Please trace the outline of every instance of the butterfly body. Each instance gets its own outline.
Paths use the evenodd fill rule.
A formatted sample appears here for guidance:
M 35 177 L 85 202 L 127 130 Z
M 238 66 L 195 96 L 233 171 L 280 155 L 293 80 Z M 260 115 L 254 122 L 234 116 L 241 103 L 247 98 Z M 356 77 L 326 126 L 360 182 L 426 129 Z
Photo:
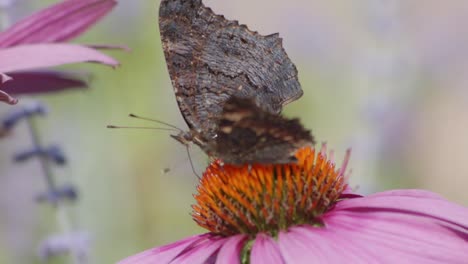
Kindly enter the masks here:
M 217 120 L 217 125 L 216 138 L 208 142 L 208 146 L 205 151 L 215 157 L 217 157 L 226 163 L 233 164 L 246 164 L 261 163 L 265 164 L 280 163 L 292 163 L 296 161 L 295 156 L 295 151 L 300 148 L 314 143 L 314 140 L 309 130 L 303 128 L 298 119 L 288 119 L 281 116 L 272 114 L 258 107 L 252 100 L 236 97 L 232 97 L 225 102 L 222 113 Z
M 272 114 L 260 108 L 251 100 L 234 96 L 224 103 L 222 112 L 214 121 L 217 128 L 215 132 L 216 136 L 212 138 L 208 139 L 194 130 L 180 132 L 178 135 L 170 135 L 182 144 L 187 146 L 191 143 L 196 144 L 211 157 L 219 159 L 225 163 L 237 165 L 259 163 L 263 164 L 274 163 L 292 163 L 296 161 L 294 154 L 296 150 L 307 145 L 314 144 L 314 140 L 309 130 L 303 128 L 298 119 L 287 119 L 279 115 Z

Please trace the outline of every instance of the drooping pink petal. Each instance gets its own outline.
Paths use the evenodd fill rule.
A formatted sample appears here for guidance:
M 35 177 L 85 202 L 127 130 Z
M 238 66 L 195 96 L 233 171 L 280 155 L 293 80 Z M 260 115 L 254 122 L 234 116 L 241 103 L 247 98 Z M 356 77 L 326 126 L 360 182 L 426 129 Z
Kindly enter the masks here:
M 279 235 L 278 242 L 281 254 L 283 257 L 286 263 L 295 263 L 299 264 L 316 263 L 324 263 L 329 260 L 333 260 L 323 255 L 323 252 L 315 244 L 310 241 L 305 240 L 300 236 L 290 231 L 281 231 Z
M 18 101 L 17 99 L 12 97 L 7 93 L 1 90 L 0 91 L 0 102 L 4 102 L 8 104 L 13 105 L 17 103 Z
M 360 249 L 358 252 L 378 252 L 382 257 L 381 263 L 395 263 L 396 260 L 401 260 L 397 263 L 461 263 L 468 259 L 468 245 L 467 241 L 459 237 L 448 229 L 423 217 L 415 218 L 409 216 L 406 220 L 404 215 L 395 215 L 390 213 L 373 215 L 375 219 L 360 213 L 346 216 L 337 214 L 327 219 L 327 229 L 332 230 L 340 236 L 337 239 L 349 240 L 355 246 L 359 245 Z
M 387 197 L 386 196 L 394 197 L 399 196 L 408 197 L 423 198 L 440 199 L 444 199 L 443 197 L 438 194 L 429 191 L 418 189 L 398 189 L 394 190 L 390 190 L 373 194 L 370 196 L 374 197 L 381 196 Z
M 450 202 L 431 192 L 414 190 L 393 190 L 395 191 L 384 192 L 360 198 L 344 200 L 336 204 L 333 212 L 344 210 L 351 211 L 369 212 L 380 211 L 392 211 L 399 212 L 403 214 L 409 214 L 425 216 L 433 219 L 438 219 L 455 224 L 468 231 L 468 212 L 467 208 Z
M 429 192 L 413 190 L 397 190 L 377 194 L 366 197 L 360 197 L 338 202 L 336 206 L 322 217 L 325 227 L 299 226 L 293 227 L 279 233 L 278 244 L 282 255 L 286 263 L 413 263 L 464 263 L 468 258 L 468 231 L 466 227 L 468 223 L 467 209 L 449 202 L 439 196 Z M 431 206 L 435 210 L 428 210 Z
M 10 28 L 0 34 L 0 48 L 9 47 L 22 44 L 47 43 L 66 41 L 77 36 L 95 23 L 115 6 L 117 2 L 114 0 L 67 0 L 40 11 L 15 24 Z
M 369 263 L 375 263 L 375 252 L 379 252 L 379 263 L 461 263 L 468 258 L 468 210 L 461 206 L 448 202 L 439 196 L 426 191 L 408 190 L 396 190 L 377 194 L 366 197 L 357 198 L 341 201 L 331 210 L 322 217 L 325 227 L 321 228 L 312 227 L 290 228 L 295 232 L 310 239 L 310 243 L 320 248 L 319 252 L 323 252 L 338 245 L 341 253 L 349 251 L 341 257 L 338 253 L 332 256 L 338 262 L 349 261 L 352 257 L 361 259 L 355 259 L 356 263 L 362 262 L 362 258 L 369 258 Z M 293 243 L 280 235 L 279 243 L 281 250 Z M 285 258 L 295 258 L 284 252 Z
M 45 93 L 61 91 L 66 89 L 75 88 L 87 88 L 87 80 L 90 77 L 86 74 L 82 74 L 62 71 L 44 70 L 46 71 L 34 71 L 14 72 L 8 74 L 14 80 L 0 85 L 0 89 L 7 93 L 15 95 L 16 94 L 28 94 Z
M 285 263 L 280 253 L 279 247 L 273 239 L 269 236 L 265 234 L 259 233 L 256 237 L 251 250 L 250 263 L 261 264 L 281 264 Z
M 283 257 L 287 263 L 362 263 L 375 263 L 376 259 L 366 253 L 366 251 L 359 248 L 354 243 L 350 243 L 350 238 L 341 236 L 331 229 L 326 229 L 318 227 L 304 227 L 298 226 L 290 228 L 288 232 L 281 232 L 279 236 L 278 243 Z
M 142 264 L 165 263 L 170 263 L 179 255 L 185 250 L 193 245 L 205 240 L 211 235 L 209 234 L 202 234 L 189 237 L 179 241 L 163 246 L 147 250 L 136 255 L 127 258 L 118 262 L 117 264 Z
M 359 234 L 343 232 L 330 228 L 319 228 L 307 226 L 295 227 L 292 231 L 297 237 L 301 238 L 304 244 L 313 244 L 317 246 L 322 254 L 322 257 L 325 263 L 408 263 L 407 260 L 417 264 L 421 262 L 413 262 L 418 257 L 410 256 L 406 256 L 407 254 L 401 251 L 395 251 L 391 256 L 383 255 L 386 248 L 379 245 L 374 245 L 367 241 L 363 241 L 359 236 Z
M 0 72 L 9 73 L 9 72 L 33 69 L 57 66 L 65 64 L 85 62 L 95 62 L 117 67 L 118 62 L 112 58 L 93 49 L 75 44 L 35 44 L 33 45 L 26 45 L 13 47 L 4 49 L 0 49 Z
M 199 264 L 212 263 L 212 260 L 216 258 L 215 254 L 227 239 L 227 238 L 213 236 L 203 241 L 200 241 L 196 246 L 192 246 L 188 249 L 182 254 L 174 259 L 171 263 L 178 264 Z
M 240 257 L 243 246 L 247 237 L 244 235 L 235 235 L 237 236 L 230 237 L 225 241 L 219 252 L 217 256 L 216 263 L 216 264 L 235 263 L 240 263 L 241 261 Z

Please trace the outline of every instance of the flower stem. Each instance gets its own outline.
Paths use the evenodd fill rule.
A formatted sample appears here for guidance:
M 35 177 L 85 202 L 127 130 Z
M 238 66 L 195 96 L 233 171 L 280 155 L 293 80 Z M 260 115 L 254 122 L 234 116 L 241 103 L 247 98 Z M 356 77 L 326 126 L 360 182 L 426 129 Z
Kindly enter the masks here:
M 40 163 L 43 174 L 44 175 L 47 186 L 48 191 L 53 192 L 57 191 L 56 190 L 56 186 L 55 182 L 53 178 L 52 172 L 50 167 L 46 156 L 41 155 L 39 158 Z M 27 117 L 27 122 L 29 131 L 32 138 L 33 144 L 34 146 L 38 148 L 42 146 L 38 131 L 34 121 L 32 117 L 28 118 Z
M 65 205 L 60 198 L 55 198 L 50 201 L 52 205 L 55 209 L 55 213 L 56 219 L 58 226 L 60 232 L 65 235 L 70 235 L 71 240 L 72 226 L 70 218 L 66 210 Z M 48 157 L 44 155 L 41 155 L 38 157 L 40 162 L 42 171 L 47 187 L 47 193 L 56 193 L 57 189 L 56 182 L 55 182 Z M 35 123 L 34 117 L 28 117 L 27 120 L 28 128 L 35 148 L 41 148 L 42 144 L 40 137 L 39 132 Z M 80 255 L 78 251 L 77 252 L 72 245 L 69 249 L 69 262 L 73 264 L 86 264 L 87 262 L 86 258 Z

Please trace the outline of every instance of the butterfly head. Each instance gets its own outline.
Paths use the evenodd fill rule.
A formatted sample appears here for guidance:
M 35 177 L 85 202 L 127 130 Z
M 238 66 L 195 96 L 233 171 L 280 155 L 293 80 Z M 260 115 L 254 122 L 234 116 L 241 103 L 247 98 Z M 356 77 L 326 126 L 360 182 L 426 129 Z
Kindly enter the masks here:
M 180 143 L 185 146 L 189 146 L 192 142 L 193 143 L 204 149 L 206 145 L 206 141 L 196 132 L 193 130 L 189 131 L 180 131 L 178 134 L 174 135 L 175 134 L 170 135 L 171 137 Z
M 183 145 L 188 146 L 189 146 L 192 141 L 193 143 L 193 137 L 191 133 L 184 131 L 182 131 L 175 135 L 170 135 L 171 137 Z

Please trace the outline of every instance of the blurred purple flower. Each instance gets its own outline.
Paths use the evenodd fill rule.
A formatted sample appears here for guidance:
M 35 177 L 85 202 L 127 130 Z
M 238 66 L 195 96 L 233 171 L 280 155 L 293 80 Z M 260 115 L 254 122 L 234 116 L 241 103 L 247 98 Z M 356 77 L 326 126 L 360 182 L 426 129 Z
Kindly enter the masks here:
M 200 183 L 192 216 L 198 224 L 212 232 L 190 237 L 168 245 L 148 250 L 123 260 L 118 264 L 181 263 L 201 264 L 205 263 L 298 264 L 305 263 L 464 263 L 468 258 L 468 208 L 451 203 L 437 195 L 423 190 L 393 190 L 364 197 L 351 193 L 346 183 L 344 173 L 349 154 L 341 169 L 336 169 L 333 161 L 328 160 L 323 150 L 316 156 L 313 150 L 297 155 L 298 165 L 253 165 L 240 168 L 227 165 L 221 166 L 213 164 L 207 169 Z
M 85 232 L 77 232 L 65 234 L 52 235 L 48 237 L 43 241 L 41 243 L 38 249 L 38 254 L 42 261 L 46 261 L 52 258 L 52 257 L 67 254 L 74 251 L 78 258 L 84 261 L 78 263 L 85 263 L 85 260 L 87 257 L 90 249 L 91 239 L 89 234 Z
M 31 93 L 54 91 L 76 86 L 85 86 L 84 81 L 72 75 L 67 75 L 57 71 L 37 71 L 29 72 L 29 70 L 57 66 L 65 64 L 84 62 L 95 62 L 116 67 L 119 63 L 112 58 L 94 49 L 95 48 L 119 48 L 121 47 L 103 45 L 94 47 L 74 44 L 61 43 L 76 37 L 93 25 L 116 5 L 116 0 L 66 0 L 38 12 L 17 23 L 5 31 L 0 33 L 0 100 L 13 105 L 18 101 L 8 94 Z M 33 83 L 33 86 L 25 86 Z M 20 83 L 15 83 L 18 79 Z

